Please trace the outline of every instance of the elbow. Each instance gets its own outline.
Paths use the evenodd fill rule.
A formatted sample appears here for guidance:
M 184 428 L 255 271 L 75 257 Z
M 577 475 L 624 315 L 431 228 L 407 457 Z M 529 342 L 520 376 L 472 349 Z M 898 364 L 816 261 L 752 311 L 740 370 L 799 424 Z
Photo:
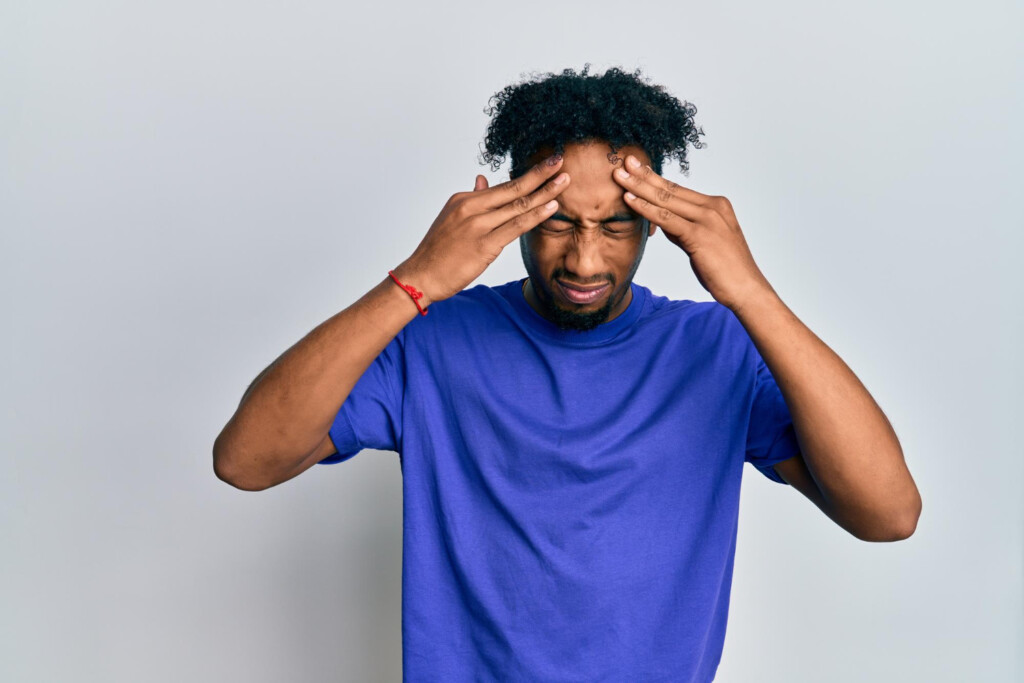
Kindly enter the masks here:
M 270 486 L 252 481 L 236 475 L 229 475 L 218 469 L 215 464 L 215 473 L 217 478 L 235 488 L 244 491 L 263 491 L 270 487 Z
M 874 523 L 863 528 L 848 530 L 859 540 L 870 542 L 890 542 L 906 540 L 915 533 L 921 513 L 922 505 L 920 495 L 915 492 L 915 497 L 913 502 L 904 507 L 885 516 Z
M 261 491 L 271 487 L 265 483 L 258 481 L 235 464 L 239 459 L 224 448 L 221 440 L 222 435 L 215 440 L 213 448 L 213 467 L 215 476 L 220 480 L 240 490 L 247 491 Z
M 910 502 L 905 505 L 899 518 L 900 521 L 895 530 L 897 532 L 893 540 L 904 540 L 913 535 L 916 530 L 922 509 L 922 500 L 919 492 L 914 485 L 910 498 Z
M 898 536 L 892 540 L 904 540 L 910 537 L 916 531 L 922 508 L 922 502 L 920 494 L 915 488 L 913 501 L 907 507 L 904 512 L 900 526 L 897 526 Z
M 898 524 L 891 525 L 883 531 L 876 530 L 871 534 L 860 536 L 861 540 L 872 542 L 893 542 L 906 540 L 912 536 L 916 530 L 916 519 L 912 519 Z

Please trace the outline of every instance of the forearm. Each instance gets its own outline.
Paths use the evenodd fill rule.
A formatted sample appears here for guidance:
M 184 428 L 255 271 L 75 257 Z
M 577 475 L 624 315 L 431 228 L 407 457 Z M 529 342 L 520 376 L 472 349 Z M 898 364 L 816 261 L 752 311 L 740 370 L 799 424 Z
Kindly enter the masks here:
M 320 324 L 265 369 L 249 387 L 235 413 L 218 436 L 214 445 L 214 467 L 219 477 L 241 488 L 254 489 L 265 488 L 297 475 L 308 457 L 324 439 L 339 409 L 359 379 L 373 361 L 404 327 L 419 314 L 413 300 L 390 277 L 386 278 L 352 305 Z
M 766 290 L 749 299 L 734 310 L 775 379 L 790 411 L 803 458 L 828 507 L 827 514 L 839 524 L 859 537 L 880 537 L 905 534 L 915 526 L 921 509 L 921 498 L 905 462 L 901 446 L 889 421 L 867 390 L 844 361 L 799 320 L 774 291 Z

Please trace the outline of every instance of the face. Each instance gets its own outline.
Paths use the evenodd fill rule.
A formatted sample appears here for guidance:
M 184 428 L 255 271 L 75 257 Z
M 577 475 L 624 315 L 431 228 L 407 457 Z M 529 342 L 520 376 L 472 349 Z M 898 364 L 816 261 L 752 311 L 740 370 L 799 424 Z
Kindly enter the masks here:
M 570 175 L 570 184 L 558 197 L 559 207 L 556 213 L 520 238 L 520 247 L 529 279 L 525 291 L 526 299 L 536 311 L 562 329 L 589 330 L 618 316 L 628 307 L 632 297 L 630 285 L 641 260 L 646 240 L 657 228 L 628 208 L 623 197 L 624 189 L 611 177 L 614 169 L 621 166 L 627 154 L 633 154 L 645 164 L 651 164 L 648 155 L 639 147 L 628 145 L 617 149 L 615 162 L 609 161 L 610 146 L 602 141 L 565 144 L 561 171 Z M 541 149 L 526 161 L 530 167 L 553 153 L 552 149 Z

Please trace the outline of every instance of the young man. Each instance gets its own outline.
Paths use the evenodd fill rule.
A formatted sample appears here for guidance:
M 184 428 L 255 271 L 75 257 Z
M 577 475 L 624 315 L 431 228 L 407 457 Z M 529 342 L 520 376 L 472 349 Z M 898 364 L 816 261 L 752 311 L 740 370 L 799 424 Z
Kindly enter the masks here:
M 637 76 L 613 68 L 598 78 L 583 69 L 510 86 L 496 95 L 484 158 L 497 166 L 511 153 L 511 181 L 492 188 L 478 175 L 474 190 L 453 194 L 413 254 L 356 303 L 318 326 L 258 376 L 213 446 L 216 475 L 239 488 L 258 491 L 288 480 L 317 463 L 340 463 L 366 448 L 398 451 L 404 478 L 403 659 L 405 679 L 419 681 L 712 681 L 720 661 L 726 628 L 743 464 L 748 461 L 772 481 L 791 484 L 847 531 L 866 541 L 906 539 L 915 528 L 922 504 L 892 427 L 852 371 L 785 306 L 754 262 L 729 201 L 668 182 L 659 175 L 663 158 L 677 157 L 686 173 L 686 143 L 700 146 L 692 109 Z M 658 228 L 715 301 L 669 300 L 632 281 L 647 244 Z M 501 285 L 467 287 L 517 238 L 528 277 Z

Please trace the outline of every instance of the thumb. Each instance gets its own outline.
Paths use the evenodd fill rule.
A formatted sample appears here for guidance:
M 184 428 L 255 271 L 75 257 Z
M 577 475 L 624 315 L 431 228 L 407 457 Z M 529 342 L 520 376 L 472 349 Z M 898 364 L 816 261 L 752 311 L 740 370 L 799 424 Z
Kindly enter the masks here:
M 484 176 L 477 174 L 475 181 L 474 191 L 479 191 L 488 188 L 488 184 L 486 179 Z

